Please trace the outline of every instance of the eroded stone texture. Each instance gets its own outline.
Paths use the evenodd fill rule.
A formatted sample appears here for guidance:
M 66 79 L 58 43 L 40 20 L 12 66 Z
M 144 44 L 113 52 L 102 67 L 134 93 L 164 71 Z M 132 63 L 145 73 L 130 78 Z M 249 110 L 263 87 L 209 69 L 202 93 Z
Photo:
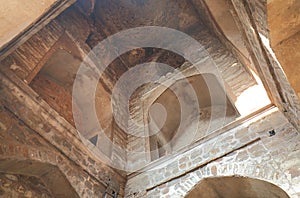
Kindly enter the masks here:
M 300 6 L 299 1 L 292 1 L 286 2 L 282 0 L 275 1 L 269 0 L 263 2 L 267 3 L 267 6 L 268 12 L 268 16 L 267 18 L 271 43 L 274 47 L 281 42 L 288 39 L 294 35 L 298 33 L 300 26 L 300 21 L 299 16 Z M 266 18 L 262 20 L 266 21 Z M 265 9 L 265 7 L 262 8 Z
M 152 12 L 145 16 L 145 20 L 127 21 L 127 25 L 120 21 L 126 12 L 115 15 L 115 20 L 109 27 L 105 27 L 105 23 L 110 23 L 111 19 L 106 16 L 119 9 L 121 5 L 114 2 L 107 3 L 103 2 L 96 2 L 94 10 L 95 16 L 81 12 L 81 7 L 77 5 L 73 6 L 53 21 L 5 59 L 2 63 L 15 72 L 22 79 L 29 83 L 32 88 L 55 110 L 74 126 L 71 101 L 72 85 L 79 65 L 88 52 L 89 48 L 94 46 L 106 37 L 125 28 L 141 25 L 153 25 L 149 19 L 153 16 Z M 185 60 L 184 58 L 166 50 L 151 48 L 136 49 L 122 55 L 112 63 L 105 71 L 99 83 L 99 92 L 96 98 L 97 106 L 97 114 L 105 134 L 111 142 L 122 149 L 126 148 L 132 150 L 127 134 L 126 130 L 135 131 L 132 127 L 128 126 L 127 119 L 121 118 L 128 114 L 127 109 L 120 109 L 119 98 L 109 99 L 112 90 L 119 77 L 130 68 L 140 63 L 154 61 L 161 62 L 182 70 L 188 70 L 187 64 L 181 67 Z M 168 13 L 179 13 L 178 19 L 167 20 L 174 15 L 166 15 L 166 21 L 158 18 L 167 4 L 160 1 L 162 5 L 161 10 L 157 10 L 155 24 L 160 25 L 167 24 L 168 27 L 175 28 L 185 32 L 200 42 L 209 54 L 203 54 L 212 58 L 221 74 L 232 102 L 247 89 L 256 84 L 252 76 L 238 59 L 213 35 L 207 30 L 191 7 L 188 2 L 181 2 L 172 8 Z M 127 157 L 125 152 L 115 149 L 111 150 L 110 146 L 99 137 L 94 125 L 90 123 L 83 133 L 88 140 L 93 139 L 95 146 L 106 145 L 105 154 L 122 164 L 126 164 Z M 143 5 L 131 3 L 140 15 L 141 9 L 146 11 L 157 5 L 153 2 Z M 116 123 L 112 117 L 111 103 L 114 110 L 119 112 L 113 116 L 119 116 L 122 123 Z M 153 75 L 162 76 L 167 75 L 167 71 L 158 71 Z M 138 115 L 142 116 L 138 103 L 131 103 L 136 107 Z M 106 5 L 112 10 L 100 12 Z M 153 88 L 146 85 L 140 92 Z M 148 140 L 142 140 L 144 146 L 148 144 Z M 121 90 L 127 92 L 126 84 Z M 132 115 L 134 119 L 139 120 L 138 116 Z M 130 9 L 124 4 L 125 10 Z M 138 157 L 129 160 L 135 161 Z M 101 31 L 98 27 L 104 27 Z M 139 145 L 134 143 L 132 147 Z
M 288 195 L 281 189 L 275 185 L 271 183 L 260 180 L 243 177 L 233 176 L 235 177 L 225 177 L 217 178 L 219 177 L 204 179 L 196 186 L 191 191 L 186 197 L 189 198 L 200 197 L 198 198 L 205 197 L 209 198 L 232 197 L 250 197 L 254 198 L 265 197 L 277 197 L 288 198 Z
M 0 32 L 0 48 L 2 49 L 11 40 L 17 36 L 21 32 L 25 30 L 39 19 L 43 15 L 49 11 L 57 2 L 56 0 L 44 1 L 35 1 L 25 2 L 21 5 L 19 1 L 1 2 L 3 4 L 0 11 L 1 15 Z
M 300 55 L 299 50 L 300 32 L 299 32 L 294 35 L 288 39 L 283 42 L 282 42 L 275 47 L 274 51 L 278 59 L 283 67 L 285 73 L 291 85 L 299 98 L 300 98 L 300 89 L 299 85 L 300 85 L 299 77 L 300 71 L 299 72 Z
M 127 183 L 126 192 L 126 197 L 137 197 L 141 196 L 150 197 L 183 197 L 195 185 L 204 178 L 219 176 L 226 176 L 239 175 L 257 178 L 274 183 L 287 192 L 291 197 L 296 197 L 299 192 L 299 172 L 295 170 L 295 166 L 298 166 L 300 162 L 295 156 L 299 151 L 299 135 L 293 126 L 289 124 L 282 114 L 277 111 L 272 110 L 258 118 L 249 121 L 242 127 L 235 128 L 217 137 L 199 145 L 179 156 L 171 163 L 162 168 L 146 170 L 136 175 L 130 176 Z M 276 135 L 270 138 L 267 131 L 271 129 L 275 129 Z
M 0 195 L 4 194 L 13 196 L 19 193 L 26 197 L 39 195 L 59 197 L 102 197 L 109 186 L 115 184 L 120 189 L 118 197 L 184 197 L 191 189 L 205 178 L 220 176 L 242 176 L 271 182 L 283 189 L 292 197 L 300 196 L 299 132 L 295 129 L 299 123 L 299 102 L 294 91 L 298 92 L 297 85 L 297 71 L 292 67 L 285 67 L 286 77 L 280 65 L 296 65 L 298 58 L 297 48 L 298 38 L 298 19 L 293 14 L 297 8 L 298 3 L 284 5 L 278 16 L 274 13 L 278 8 L 274 1 L 257 0 L 249 1 L 230 0 L 221 2 L 204 0 L 177 1 L 107 0 L 80 0 L 31 37 L 23 44 L 5 57 L 1 57 L 0 80 L 0 181 L 1 185 Z M 173 28 L 183 32 L 197 40 L 201 45 L 198 64 L 202 67 L 200 74 L 183 56 L 164 49 L 149 47 L 135 48 L 117 57 L 105 70 L 99 80 L 95 95 L 95 106 L 97 117 L 103 129 L 101 135 L 90 118 L 81 114 L 81 109 L 86 107 L 74 100 L 72 105 L 72 89 L 77 70 L 84 59 L 97 44 L 113 34 L 129 28 L 152 25 Z M 174 136 L 180 120 L 180 105 L 170 88 L 178 89 L 182 97 L 189 97 L 190 93 L 175 72 L 180 72 L 196 91 L 200 108 L 199 112 L 189 103 L 185 110 L 192 110 L 189 115 L 184 114 L 184 132 L 195 132 L 195 138 L 189 143 L 188 136 Z M 128 77 L 127 82 L 120 85 L 116 95 L 112 96 L 115 86 L 125 73 L 137 65 L 151 62 L 157 62 L 169 65 L 169 69 L 157 67 L 150 73 L 140 71 Z M 160 115 L 155 118 L 155 125 L 147 126 L 151 116 L 151 106 L 157 102 L 165 105 L 169 117 L 157 136 L 149 136 L 157 127 L 161 121 Z M 140 86 L 126 101 L 121 100 L 135 83 L 135 77 L 146 78 L 150 76 L 155 77 L 154 81 Z M 288 31 L 281 35 L 282 29 L 269 32 L 269 28 L 276 28 L 276 17 L 286 16 L 294 18 L 282 28 Z M 217 112 L 211 122 L 211 96 L 217 99 Z M 210 94 L 199 76 L 206 77 L 206 82 L 214 88 Z M 270 104 L 259 78 L 261 78 L 271 100 L 279 109 Z M 99 55 L 105 61 L 113 55 L 100 50 Z M 159 41 L 156 37 L 144 36 L 147 40 Z M 175 140 L 168 149 L 163 147 L 174 138 Z M 41 184 L 40 188 L 31 187 L 32 182 Z M 205 131 L 209 124 L 213 125 L 213 130 Z M 275 18 L 269 18 L 267 10 L 272 9 L 270 13 Z M 129 116 L 140 125 L 128 121 Z M 92 78 L 96 75 L 91 72 L 86 77 Z M 198 127 L 196 118 L 199 113 L 200 124 Z M 245 113 L 241 108 L 251 106 Z M 189 46 L 185 46 L 184 52 L 188 53 Z M 115 166 L 111 167 L 106 162 L 113 162 Z M 131 42 L 119 44 L 131 46 Z M 220 75 L 213 75 L 213 71 L 218 71 Z M 220 102 L 223 96 L 226 103 Z M 280 111 L 287 115 L 287 120 Z M 101 150 L 105 155 L 99 156 Z M 121 107 L 129 105 L 128 109 Z
M 5 170 L 11 166 L 11 164 L 15 164 L 15 161 L 4 163 L 9 159 L 15 160 L 18 159 L 40 161 L 46 164 L 57 166 L 70 183 L 80 197 L 97 197 L 105 191 L 107 179 L 109 177 L 114 180 L 116 179 L 121 186 L 120 194 L 122 194 L 122 181 L 124 182 L 123 177 L 117 173 L 113 173 L 114 171 L 103 164 L 100 164 L 91 158 L 94 158 L 87 153 L 83 153 L 85 149 L 74 145 L 70 138 L 63 137 L 57 133 L 53 133 L 53 125 L 41 124 L 36 128 L 29 123 L 29 126 L 42 131 L 46 136 L 51 137 L 47 141 L 30 128 L 26 124 L 15 117 L 2 106 L 1 109 L 1 153 L 2 164 L 1 171 Z M 23 108 L 23 115 L 32 120 L 36 120 L 37 116 L 32 115 Z M 33 174 L 33 170 L 39 170 L 37 169 L 27 170 L 27 174 Z M 64 150 L 63 154 L 57 148 Z M 51 173 L 49 179 L 51 182 Z M 42 123 L 39 120 L 38 123 Z M 84 188 L 81 186 L 87 186 Z
M 39 197 L 48 198 L 53 197 L 52 193 L 48 190 L 46 186 L 38 178 L 25 176 L 17 175 L 6 174 L 0 173 L 0 196 L 9 198 L 9 197 L 13 198 L 14 197 L 24 197 L 28 198 L 35 197 Z
M 204 63 L 200 62 L 199 64 L 205 65 L 208 71 L 216 69 L 218 73 L 222 77 L 219 82 L 223 85 L 227 86 L 226 94 L 232 104 L 246 89 L 256 84 L 251 75 L 245 70 L 244 70 L 242 65 L 225 47 L 221 42 L 211 35 L 209 31 L 203 29 L 195 32 L 193 36 L 199 40 L 201 44 L 205 47 L 207 51 L 203 52 L 203 56 L 210 60 Z M 144 95 L 136 98 L 132 98 L 131 103 L 130 114 L 135 121 L 141 124 L 145 122 L 148 118 L 147 111 L 143 110 L 149 108 L 153 103 L 155 98 L 159 97 L 165 90 L 164 88 L 159 88 L 159 85 L 141 87 L 140 95 L 144 93 Z M 146 148 L 149 140 L 141 138 L 129 136 L 128 149 L 133 151 L 136 147 L 138 152 L 137 154 L 128 157 L 130 164 L 137 163 L 137 168 L 142 166 L 150 159 L 143 154 L 145 153 L 141 153 L 141 148 Z M 134 124 L 127 126 L 131 134 L 145 134 L 148 129 L 138 126 Z M 174 82 L 174 78 L 171 71 L 166 74 L 160 73 L 163 76 L 157 81 L 160 83 L 164 83 L 169 80 Z M 183 74 L 187 70 L 186 75 L 192 77 L 197 75 L 199 73 L 187 73 L 192 67 L 187 64 L 183 64 L 179 69 Z M 217 90 L 211 83 L 211 86 L 209 92 Z M 198 86 L 198 93 L 204 94 Z M 210 97 L 216 93 L 208 93 L 209 97 Z M 199 99 L 200 103 L 205 103 L 200 97 Z M 187 118 L 190 122 L 188 123 L 192 123 L 191 118 Z M 210 83 L 207 79 L 205 83 Z M 150 95 L 147 91 L 152 92 Z M 142 101 L 138 99 L 142 97 Z M 125 86 L 123 90 L 126 90 Z M 211 88 L 214 87 L 213 90 Z
M 272 95 L 275 104 L 286 114 L 289 119 L 294 125 L 297 129 L 299 126 L 299 112 L 300 107 L 299 105 L 299 101 L 285 74 L 283 70 L 277 68 L 281 67 L 272 49 L 270 43 L 270 37 L 268 36 L 267 15 L 266 1 L 260 0 L 255 1 L 251 1 L 243 3 L 241 1 L 231 0 L 239 17 L 239 20 L 242 26 L 248 40 L 249 46 L 252 50 L 252 58 L 256 64 L 255 65 L 258 69 L 258 71 L 262 77 L 262 80 L 269 89 L 269 94 Z M 297 53 L 293 53 L 292 57 L 295 56 L 295 60 L 297 60 Z M 277 48 L 272 48 L 275 50 Z
M 32 72 L 37 65 L 45 55 L 51 48 L 63 33 L 63 30 L 61 26 L 55 22 L 52 22 L 32 37 L 14 52 L 10 55 L 4 60 L 3 59 L 2 64 L 7 65 L 11 69 L 16 72 L 17 75 L 22 79 L 26 79 L 28 75 Z

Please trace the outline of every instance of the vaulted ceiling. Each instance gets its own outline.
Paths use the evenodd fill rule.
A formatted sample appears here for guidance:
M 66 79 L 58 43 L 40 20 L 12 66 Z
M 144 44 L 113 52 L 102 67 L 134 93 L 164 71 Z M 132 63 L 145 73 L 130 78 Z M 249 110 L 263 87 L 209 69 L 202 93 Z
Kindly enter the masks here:
M 68 121 L 75 126 L 72 108 L 72 90 L 77 71 L 84 59 L 94 47 L 114 34 L 133 28 L 146 26 L 167 27 L 183 32 L 198 42 L 204 49 L 200 54 L 199 64 L 208 73 L 213 66 L 218 72 L 220 76 L 211 76 L 194 84 L 197 95 L 197 99 L 201 101 L 200 107 L 207 107 L 211 102 L 211 97 L 216 98 L 224 97 L 229 108 L 231 118 L 224 123 L 226 124 L 240 116 L 244 116 L 270 103 L 267 95 L 257 75 L 256 66 L 252 60 L 253 54 L 249 49 L 244 33 L 236 20 L 232 5 L 225 0 L 168 0 L 164 1 L 156 0 L 78 0 L 44 28 L 25 42 L 20 42 L 21 47 L 16 50 L 5 58 L 2 63 L 15 71 L 17 75 L 27 83 L 53 108 L 57 111 Z M 157 102 L 164 103 L 171 115 L 164 127 L 166 139 L 170 139 L 177 127 L 180 114 L 176 99 L 168 88 L 182 79 L 174 74 L 179 71 L 185 78 L 194 79 L 200 74 L 186 58 L 178 53 L 157 47 L 149 46 L 138 47 L 130 43 L 117 43 L 133 49 L 115 58 L 104 71 L 100 78 L 96 89 L 95 98 L 96 113 L 106 135 L 113 139 L 112 131 L 119 135 L 125 149 L 129 136 L 123 127 L 124 123 L 118 123 L 118 119 L 126 118 L 130 116 L 138 122 L 143 122 L 147 120 L 139 109 L 143 109 L 148 112 L 151 105 Z M 140 85 L 131 96 L 129 102 L 129 109 L 119 109 L 120 100 L 114 101 L 112 95 L 117 82 L 131 69 L 140 64 L 150 62 L 162 63 L 169 66 L 168 70 L 158 66 L 150 72 L 136 71 L 134 76 L 129 76 L 129 81 L 120 85 L 118 94 L 125 95 L 129 91 L 130 83 L 134 83 L 135 78 L 145 79 L 150 76 L 155 77 L 153 82 Z M 86 122 L 84 132 L 78 128 L 88 139 L 92 139 L 93 144 L 97 144 L 97 128 L 88 117 L 79 117 Z M 141 38 L 148 41 L 158 40 L 153 34 L 146 34 Z M 96 53 L 105 54 L 100 58 L 107 59 L 113 55 L 101 50 Z M 209 90 L 203 85 L 204 81 L 215 89 Z M 79 104 L 88 111 L 92 111 L 83 104 Z M 223 81 L 220 86 L 214 82 Z M 167 83 L 165 87 L 158 84 Z M 180 89 L 186 89 L 182 84 Z M 189 46 L 185 46 L 187 52 Z M 114 53 L 118 53 L 117 47 Z M 188 94 L 182 92 L 182 96 Z M 245 106 L 245 100 L 249 102 Z M 36 45 L 37 41 L 40 45 Z

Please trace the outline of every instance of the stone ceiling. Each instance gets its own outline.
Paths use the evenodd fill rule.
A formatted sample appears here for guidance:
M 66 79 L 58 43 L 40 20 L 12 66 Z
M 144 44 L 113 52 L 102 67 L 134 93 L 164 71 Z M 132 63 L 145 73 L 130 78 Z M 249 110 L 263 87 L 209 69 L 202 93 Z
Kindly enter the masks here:
M 199 100 L 203 100 L 203 104 L 211 104 L 208 96 L 225 96 L 226 102 L 232 111 L 231 116 L 227 123 L 240 115 L 239 109 L 234 106 L 238 99 L 247 89 L 258 85 L 252 74 L 256 72 L 243 42 L 242 37 L 230 13 L 226 12 L 227 8 L 224 2 L 224 9 L 215 6 L 214 11 L 221 11 L 218 17 L 212 15 L 207 6 L 207 2 L 203 0 L 168 0 L 164 1 L 154 0 L 98 0 L 80 0 L 69 8 L 10 55 L 3 60 L 3 64 L 16 70 L 17 75 L 27 83 L 55 110 L 74 126 L 72 103 L 72 93 L 73 83 L 79 66 L 91 49 L 110 36 L 130 28 L 149 26 L 158 26 L 171 28 L 185 33 L 197 41 L 201 46 L 199 65 L 206 71 L 210 71 L 212 67 L 219 72 L 220 76 L 217 76 L 217 81 L 224 81 L 224 87 L 212 90 L 219 93 L 210 94 L 202 84 L 203 80 L 196 85 Z M 130 116 L 135 120 L 144 124 L 149 108 L 161 95 L 168 99 L 170 94 L 163 95 L 167 88 L 160 87 L 159 83 L 167 82 L 170 86 L 181 78 L 174 77 L 178 71 L 188 78 L 199 74 L 195 68 L 180 54 L 160 48 L 131 46 L 131 43 L 121 43 L 129 46 L 133 49 L 117 57 L 104 71 L 97 86 L 95 96 L 95 103 L 96 113 L 106 135 L 112 141 L 124 150 L 134 145 L 134 141 L 143 142 L 139 140 L 133 140 L 127 132 L 135 133 L 140 132 L 141 128 L 134 128 L 127 122 L 121 123 L 117 122 Z M 136 65 L 150 62 L 156 62 L 168 65 L 170 69 L 162 69 L 158 67 L 150 74 L 141 70 L 132 77 L 146 78 L 148 74 L 156 77 L 157 81 L 141 85 L 131 96 L 129 102 L 129 109 L 121 109 L 117 106 L 120 102 L 119 98 L 113 100 L 112 93 L 116 84 L 124 74 Z M 79 131 L 96 145 L 101 145 L 108 153 L 112 152 L 106 143 L 97 141 L 103 139 L 97 136 L 98 130 L 89 117 L 80 116 L 80 110 L 78 118 L 85 123 L 85 131 L 76 126 Z M 174 134 L 179 116 L 174 114 L 169 117 L 165 128 L 167 140 Z M 128 90 L 128 84 L 121 84 L 119 93 L 125 95 Z M 127 161 L 126 153 L 121 152 L 115 155 Z M 156 36 L 144 35 L 145 40 L 157 40 Z M 233 28 L 225 29 L 220 26 L 229 21 L 228 25 Z M 176 98 L 168 103 L 172 103 L 176 103 Z M 147 142 L 140 146 L 146 148 Z M 220 91 L 223 88 L 226 94 Z M 75 104 L 75 109 L 80 105 Z M 185 46 L 187 52 L 189 46 Z M 215 86 L 214 82 L 209 86 Z M 179 86 L 182 90 L 185 86 Z M 41 44 L 36 46 L 37 41 Z M 218 23 L 221 28 L 217 28 Z M 83 109 L 87 109 L 84 104 Z

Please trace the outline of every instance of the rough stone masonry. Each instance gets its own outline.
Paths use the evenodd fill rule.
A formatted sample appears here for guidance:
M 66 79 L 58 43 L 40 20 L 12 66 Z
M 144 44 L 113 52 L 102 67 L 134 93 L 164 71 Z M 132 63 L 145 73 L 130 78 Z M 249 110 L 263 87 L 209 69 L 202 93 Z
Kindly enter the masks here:
M 16 0 L 11 0 L 0 5 L 0 197 L 152 197 L 202 197 L 204 188 L 206 197 L 253 197 L 253 192 L 258 197 L 300 197 L 300 128 L 299 77 L 299 55 L 300 5 L 298 1 L 240 0 L 152 0 L 84 0 L 36 1 L 21 3 Z M 215 76 L 211 73 L 199 73 L 184 56 L 168 50 L 146 46 L 128 51 L 115 59 L 105 70 L 101 76 L 94 95 L 97 118 L 103 127 L 102 136 L 93 124 L 88 125 L 83 132 L 79 121 L 90 119 L 81 114 L 80 104 L 72 98 L 73 86 L 78 69 L 95 46 L 111 36 L 124 30 L 144 26 L 157 26 L 175 29 L 188 35 L 203 46 L 198 64 L 207 69 L 215 68 L 221 75 Z M 151 73 L 141 71 L 135 74 L 140 77 L 157 76 L 157 81 L 144 84 L 135 91 L 128 101 L 120 101 L 121 95 L 112 98 L 115 85 L 124 74 L 139 64 L 154 62 L 170 65 L 169 71 L 158 67 Z M 169 90 L 175 87 L 184 98 L 190 96 L 181 78 L 176 75 L 179 71 L 195 91 L 198 100 L 200 120 L 196 120 L 190 115 L 182 115 L 177 96 Z M 186 131 L 191 130 L 196 134 L 192 142 L 185 142 L 186 136 L 179 136 L 172 144 L 168 144 L 176 135 L 176 130 L 181 118 L 186 122 Z M 149 135 L 158 127 L 161 115 L 151 115 L 151 107 L 157 102 L 163 103 L 167 116 L 164 125 L 155 134 Z M 219 103 L 215 106 L 219 113 L 225 112 L 224 117 L 212 117 L 212 96 Z M 113 55 L 99 49 L 104 61 Z M 123 83 L 120 94 L 125 93 L 131 88 Z M 139 125 L 128 123 L 126 115 L 134 119 Z M 210 124 L 217 127 L 206 133 L 205 128 Z M 219 188 L 227 178 L 227 188 Z M 86 73 L 87 78 L 92 78 L 96 73 Z M 144 39 L 157 40 L 149 34 Z M 214 86 L 213 93 L 208 90 L 209 85 Z M 128 104 L 128 109 L 118 108 Z M 98 64 L 92 58 L 90 64 Z M 227 99 L 222 104 L 219 98 Z M 120 43 L 132 47 L 130 43 Z M 109 142 L 103 141 L 105 135 Z M 100 152 L 105 153 L 99 157 Z

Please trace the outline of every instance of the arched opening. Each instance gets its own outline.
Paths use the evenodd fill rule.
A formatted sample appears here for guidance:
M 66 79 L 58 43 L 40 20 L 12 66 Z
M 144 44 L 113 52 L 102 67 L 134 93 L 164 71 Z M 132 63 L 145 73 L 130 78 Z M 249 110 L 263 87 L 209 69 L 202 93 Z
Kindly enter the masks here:
M 203 137 L 234 120 L 240 115 L 231 102 L 223 88 L 218 81 L 214 74 L 200 74 L 189 77 L 185 79 L 179 80 L 165 90 L 150 106 L 148 113 L 149 120 L 150 146 L 152 160 L 156 159 L 190 144 L 191 142 Z M 182 105 L 184 105 L 185 110 L 190 108 L 190 111 L 182 112 Z M 181 132 L 178 126 L 182 124 L 184 132 Z M 179 100 L 187 100 L 185 104 Z M 191 102 L 187 99 L 185 98 L 191 98 Z
M 33 160 L 2 159 L 0 162 L 0 181 L 6 183 L 2 189 L 0 186 L 0 197 L 34 197 L 34 195 L 38 195 L 35 197 L 79 197 L 78 195 L 67 179 L 59 169 L 59 168 L 53 165 Z
M 247 198 L 289 198 L 286 192 L 285 192 L 279 187 L 271 183 L 261 180 L 244 177 L 216 177 L 214 178 L 207 178 L 200 181 L 200 183 L 195 186 L 185 197 L 188 198 L 242 198 L 240 197 Z

